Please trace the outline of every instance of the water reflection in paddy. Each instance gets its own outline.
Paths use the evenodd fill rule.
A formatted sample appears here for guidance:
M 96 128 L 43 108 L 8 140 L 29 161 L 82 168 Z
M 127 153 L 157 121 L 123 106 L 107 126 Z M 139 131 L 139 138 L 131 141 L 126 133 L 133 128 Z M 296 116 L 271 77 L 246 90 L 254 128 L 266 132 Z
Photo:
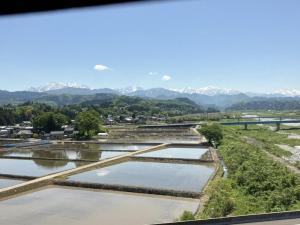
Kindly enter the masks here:
M 41 149 L 37 150 L 19 149 L 8 149 L 10 150 L 0 152 L 0 156 L 22 157 L 44 158 L 58 159 L 85 160 L 97 161 L 100 159 L 104 159 L 124 154 L 129 153 L 127 152 L 120 152 L 116 151 L 112 152 L 101 151 L 95 150 L 97 151 L 81 150 L 61 150 Z
M 21 157 L 32 157 L 32 152 L 27 150 L 19 149 L 7 149 L 4 151 L 5 150 L 1 151 L 0 152 L 0 156 L 6 156 Z
M 205 154 L 208 150 L 208 148 L 203 148 L 197 147 L 193 148 L 185 147 L 172 147 L 164 149 L 138 155 L 138 156 L 145 157 L 150 157 L 169 158 L 176 158 L 195 159 L 200 159 L 204 153 Z
M 95 225 L 101 224 L 110 225 L 133 225 L 150 224 L 168 222 L 172 222 L 181 215 L 184 210 L 196 211 L 198 204 L 198 200 L 177 199 L 149 195 L 126 194 L 119 192 L 94 191 L 79 189 L 74 189 L 53 187 L 45 189 L 32 193 L 27 194 L 0 202 L 0 211 L 1 225 L 41 225 L 54 225 L 58 224 L 71 225 L 80 225 L 84 224 Z
M 24 182 L 24 181 L 13 179 L 0 178 L 0 189 L 3 188 L 8 187 Z
M 38 146 L 35 148 L 42 149 L 62 150 L 89 150 L 93 151 L 110 150 L 138 150 L 153 146 L 152 144 L 111 144 L 107 143 L 103 144 L 87 143 L 61 143 L 57 144 L 53 144 Z
M 54 173 L 65 170 L 75 168 L 75 167 L 83 165 L 82 163 L 77 163 L 65 161 L 59 160 L 61 161 L 55 160 L 38 160 L 36 159 L 32 160 L 10 159 L 0 159 L 0 174 L 11 174 L 15 175 L 32 176 L 42 176 L 47 174 Z
M 126 154 L 128 154 L 128 152 L 110 152 L 104 151 L 102 152 L 101 153 L 101 159 L 105 159 L 121 155 Z
M 55 144 L 46 145 L 42 146 L 45 148 L 54 149 L 59 149 L 57 150 L 64 149 L 70 149 L 87 150 L 99 150 L 99 144 L 87 143 L 53 143 Z
M 139 162 L 127 162 L 104 168 L 97 169 L 70 176 L 69 179 L 75 181 L 93 183 L 99 183 L 134 186 L 141 187 L 149 187 L 161 189 L 168 189 L 186 191 L 200 192 L 206 184 L 214 171 L 214 166 L 209 164 L 201 165 L 158 163 Z
M 151 147 L 154 145 L 140 144 L 100 144 L 100 149 L 103 150 L 139 150 Z

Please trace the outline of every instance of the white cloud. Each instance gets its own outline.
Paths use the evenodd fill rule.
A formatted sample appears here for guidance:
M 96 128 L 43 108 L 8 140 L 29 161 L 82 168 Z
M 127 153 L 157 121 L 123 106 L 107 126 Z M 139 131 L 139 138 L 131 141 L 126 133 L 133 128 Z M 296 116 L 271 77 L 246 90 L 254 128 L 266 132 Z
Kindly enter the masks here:
M 158 73 L 156 72 L 149 72 L 148 75 L 158 75 Z
M 94 67 L 95 70 L 100 71 L 110 70 L 110 68 L 104 65 L 98 64 L 97 63 Z
M 165 76 L 161 76 L 163 77 L 161 78 L 163 81 L 167 81 L 171 80 L 171 76 L 167 75 L 163 75 Z

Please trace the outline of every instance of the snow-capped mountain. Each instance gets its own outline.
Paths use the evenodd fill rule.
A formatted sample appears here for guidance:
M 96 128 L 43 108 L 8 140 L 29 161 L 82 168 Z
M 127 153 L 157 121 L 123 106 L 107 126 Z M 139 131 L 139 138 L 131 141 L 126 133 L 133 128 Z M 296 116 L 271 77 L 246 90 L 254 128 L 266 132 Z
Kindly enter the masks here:
M 54 90 L 62 89 L 67 88 L 78 88 L 91 89 L 88 86 L 82 85 L 75 83 L 68 83 L 56 82 L 52 82 L 54 83 L 49 83 L 43 86 L 36 87 L 32 87 L 28 89 L 28 91 L 37 92 L 46 92 Z
M 155 88 L 145 89 L 135 86 L 117 89 L 107 88 L 92 89 L 86 86 L 73 83 L 49 83 L 47 85 L 35 88 L 30 88 L 29 91 L 20 91 L 12 92 L 0 90 L 0 104 L 7 104 L 13 102 L 21 102 L 38 100 L 51 101 L 57 101 L 57 104 L 76 104 L 85 99 L 102 98 L 113 98 L 122 95 L 146 98 L 160 99 L 160 100 L 185 98 L 190 100 L 197 104 L 208 107 L 215 106 L 225 109 L 225 108 L 237 103 L 253 101 L 263 101 L 267 102 L 272 101 L 300 101 L 300 90 L 296 89 L 284 89 L 267 93 L 260 93 L 242 92 L 231 89 L 224 89 L 212 86 L 197 88 L 167 89 L 165 88 Z
M 144 89 L 140 87 L 135 86 L 131 86 L 123 88 L 112 89 L 108 88 L 96 89 L 89 88 L 88 86 L 75 83 L 66 83 L 56 82 L 54 83 L 49 83 L 43 86 L 37 87 L 32 87 L 27 91 L 36 92 L 45 92 L 53 94 L 59 94 L 63 93 L 72 94 L 84 94 L 107 93 L 111 93 L 125 95 L 134 95 L 151 97 L 162 96 L 169 97 L 173 97 L 179 95 L 190 95 L 195 94 L 199 95 L 212 96 L 226 95 L 230 96 L 241 95 L 241 94 L 246 95 L 250 97 L 300 97 L 300 89 L 282 89 L 267 93 L 242 92 L 237 90 L 224 88 L 220 88 L 215 86 L 211 86 L 195 88 L 189 87 L 178 89 L 153 88 L 149 89 Z
M 127 87 L 118 89 L 114 89 L 117 91 L 121 94 L 125 95 L 128 94 L 138 91 L 143 90 L 143 88 L 134 86 L 131 86 Z
M 193 94 L 199 94 L 211 96 L 222 95 L 232 95 L 245 94 L 251 97 L 259 96 L 266 97 L 300 97 L 300 90 L 298 89 L 282 89 L 267 93 L 244 92 L 232 89 L 221 88 L 213 86 L 206 86 L 208 87 L 193 88 L 189 87 L 180 89 L 172 89 L 172 90 L 180 93 Z
M 194 94 L 199 94 L 211 96 L 220 95 L 232 95 L 241 94 L 242 92 L 236 90 L 230 89 L 226 89 L 213 86 L 209 86 L 205 87 L 197 88 L 186 87 L 188 88 L 178 89 L 173 89 L 173 91 L 176 91 L 181 93 Z
M 277 95 L 287 97 L 299 97 L 300 95 L 300 90 L 294 89 L 282 89 L 275 91 L 270 94 L 275 95 Z
M 72 83 L 52 82 L 54 83 L 49 83 L 45 85 L 37 87 L 32 87 L 28 89 L 28 91 L 35 92 L 46 92 L 55 94 L 59 93 L 60 90 L 69 92 L 72 91 L 72 92 L 77 91 L 77 93 L 80 89 L 84 90 L 84 94 L 90 94 L 106 92 L 112 93 L 111 92 L 122 94 L 124 95 L 132 93 L 138 91 L 143 90 L 143 88 L 134 86 L 131 86 L 123 88 L 113 89 L 107 88 L 97 89 L 93 89 L 85 85 L 81 85 L 76 83 Z

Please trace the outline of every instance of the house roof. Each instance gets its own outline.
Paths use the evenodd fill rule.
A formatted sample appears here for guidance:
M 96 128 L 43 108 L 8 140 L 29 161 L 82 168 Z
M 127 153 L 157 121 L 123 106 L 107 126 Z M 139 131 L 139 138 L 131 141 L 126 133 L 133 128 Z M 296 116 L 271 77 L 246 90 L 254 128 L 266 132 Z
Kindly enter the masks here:
M 50 135 L 64 135 L 64 131 L 52 131 L 51 130 Z
M 63 130 L 66 131 L 74 131 L 74 128 L 72 127 L 67 127 Z
M 31 135 L 34 133 L 30 130 L 21 130 L 16 134 L 21 135 L 25 135 L 23 134 L 27 135 Z

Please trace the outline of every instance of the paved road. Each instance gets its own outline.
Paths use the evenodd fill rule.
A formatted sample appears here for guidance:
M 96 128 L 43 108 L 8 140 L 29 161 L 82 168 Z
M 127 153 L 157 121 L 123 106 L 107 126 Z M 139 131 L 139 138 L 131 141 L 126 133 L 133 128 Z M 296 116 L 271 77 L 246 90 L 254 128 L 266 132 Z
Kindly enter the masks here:
M 281 220 L 273 221 L 263 222 L 247 223 L 242 223 L 245 225 L 300 225 L 300 218 L 296 219 Z

